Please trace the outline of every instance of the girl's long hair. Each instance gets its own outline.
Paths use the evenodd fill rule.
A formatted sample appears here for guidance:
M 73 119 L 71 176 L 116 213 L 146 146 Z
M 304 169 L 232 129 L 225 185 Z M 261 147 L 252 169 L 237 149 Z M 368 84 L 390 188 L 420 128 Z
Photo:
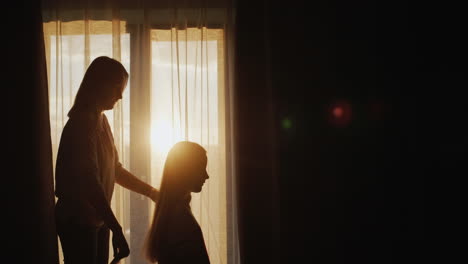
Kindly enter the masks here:
M 116 89 L 111 84 L 127 81 L 129 74 L 121 63 L 114 59 L 104 56 L 95 58 L 87 69 L 79 88 L 72 107 L 68 114 L 69 117 L 80 111 L 92 109 L 99 105 L 106 96 L 110 96 L 114 91 L 110 89 Z
M 192 168 L 201 162 L 206 155 L 206 150 L 199 144 L 187 141 L 183 141 L 175 144 L 169 152 L 165 163 L 160 188 L 160 194 L 158 202 L 156 204 L 152 223 L 146 240 L 145 251 L 147 259 L 152 262 L 160 261 L 162 252 L 165 250 L 165 243 L 167 236 L 167 226 L 170 212 L 183 197 L 180 197 L 182 192 L 187 191 L 183 184 L 190 175 Z

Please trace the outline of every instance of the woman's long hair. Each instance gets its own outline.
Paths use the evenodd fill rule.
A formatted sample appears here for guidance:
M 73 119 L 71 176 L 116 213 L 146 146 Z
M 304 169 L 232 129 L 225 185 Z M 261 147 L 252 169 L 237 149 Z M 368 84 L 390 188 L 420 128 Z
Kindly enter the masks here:
M 70 117 L 76 113 L 85 110 L 90 110 L 101 104 L 106 96 L 111 96 L 115 91 L 111 90 L 116 88 L 111 84 L 127 81 L 129 74 L 121 63 L 114 59 L 104 56 L 95 58 L 87 69 L 84 76 L 77 93 L 73 106 L 67 115 Z
M 192 169 L 206 157 L 206 150 L 199 144 L 187 141 L 183 141 L 175 144 L 169 152 L 165 163 L 160 188 L 160 196 L 155 208 L 153 219 L 146 241 L 145 252 L 149 261 L 154 262 L 159 261 L 164 250 L 165 242 L 167 235 L 167 229 L 168 219 L 170 212 L 183 197 L 181 197 L 182 193 L 188 191 L 184 184 L 191 175 Z

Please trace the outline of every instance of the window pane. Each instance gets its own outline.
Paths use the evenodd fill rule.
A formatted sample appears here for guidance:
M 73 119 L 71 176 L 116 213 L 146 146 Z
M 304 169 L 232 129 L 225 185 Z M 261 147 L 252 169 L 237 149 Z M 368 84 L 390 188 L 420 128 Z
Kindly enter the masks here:
M 87 25 L 84 21 L 73 21 L 71 22 L 52 22 L 43 24 L 48 69 L 50 118 L 54 168 L 62 130 L 68 119 L 67 115 L 72 105 L 88 64 L 98 56 L 106 56 L 110 57 L 119 56 L 122 63 L 126 69 L 130 72 L 130 41 L 129 34 L 125 33 L 125 22 L 119 22 L 117 31 L 113 22 L 103 21 L 88 21 Z M 115 144 L 118 150 L 120 160 L 126 168 L 129 164 L 128 152 L 129 140 L 129 99 L 130 81 L 125 89 L 122 100 L 110 111 L 105 112 L 114 135 Z M 128 193 L 116 185 L 111 205 L 129 240 L 130 230 L 128 229 L 129 223 L 129 215 Z M 61 248 L 59 251 L 60 263 L 64 263 Z M 114 40 L 119 40 L 121 44 L 115 45 Z M 116 38 L 115 32 L 120 32 Z M 125 259 L 121 264 L 126 264 Z M 89 34 L 85 35 L 86 30 Z
M 224 136 L 225 132 L 224 105 L 224 57 L 223 29 L 190 28 L 186 30 L 155 30 L 151 31 L 152 43 L 152 70 L 151 139 L 152 149 L 151 174 L 153 185 L 159 186 L 166 156 L 169 149 L 178 141 L 187 140 L 199 143 L 207 149 L 208 159 L 208 171 L 210 178 L 206 182 L 201 193 L 192 195 L 193 199 L 191 203 L 192 210 L 203 231 L 206 244 L 212 263 L 226 263 L 226 177 Z

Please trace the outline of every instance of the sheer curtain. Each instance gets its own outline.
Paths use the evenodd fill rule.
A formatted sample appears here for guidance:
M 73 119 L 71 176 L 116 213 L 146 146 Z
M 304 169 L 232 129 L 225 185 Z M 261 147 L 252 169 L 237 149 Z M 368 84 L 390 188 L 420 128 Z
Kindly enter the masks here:
M 67 120 L 67 115 L 87 66 L 98 56 L 108 56 L 120 60 L 130 74 L 130 80 L 121 100 L 114 109 L 105 113 L 110 122 L 121 161 L 126 168 L 145 181 L 159 188 L 163 164 L 169 148 L 177 141 L 188 140 L 199 143 L 207 149 L 209 179 L 200 194 L 194 194 L 191 205 L 194 214 L 201 226 L 212 263 L 238 263 L 238 256 L 236 219 L 235 178 L 231 168 L 232 161 L 230 104 L 232 60 L 231 52 L 232 5 L 225 1 L 167 1 L 163 4 L 147 1 L 107 1 L 94 3 L 77 1 L 43 1 L 44 38 L 46 50 L 49 87 L 50 113 L 54 167 L 61 131 Z M 129 241 L 132 254 L 123 263 L 130 264 L 145 263 L 141 250 L 155 205 L 145 198 L 116 185 L 112 205 Z M 60 261 L 64 259 L 60 249 Z

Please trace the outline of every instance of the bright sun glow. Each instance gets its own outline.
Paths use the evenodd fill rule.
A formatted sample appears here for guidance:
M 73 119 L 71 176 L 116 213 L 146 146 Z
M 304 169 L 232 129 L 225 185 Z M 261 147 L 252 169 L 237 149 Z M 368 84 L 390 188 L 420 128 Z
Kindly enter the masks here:
M 170 121 L 162 119 L 163 120 L 157 120 L 152 122 L 151 134 L 151 138 L 152 150 L 158 154 L 165 156 L 173 145 L 177 142 L 180 141 L 180 137 L 179 137 L 177 132 L 172 126 Z

